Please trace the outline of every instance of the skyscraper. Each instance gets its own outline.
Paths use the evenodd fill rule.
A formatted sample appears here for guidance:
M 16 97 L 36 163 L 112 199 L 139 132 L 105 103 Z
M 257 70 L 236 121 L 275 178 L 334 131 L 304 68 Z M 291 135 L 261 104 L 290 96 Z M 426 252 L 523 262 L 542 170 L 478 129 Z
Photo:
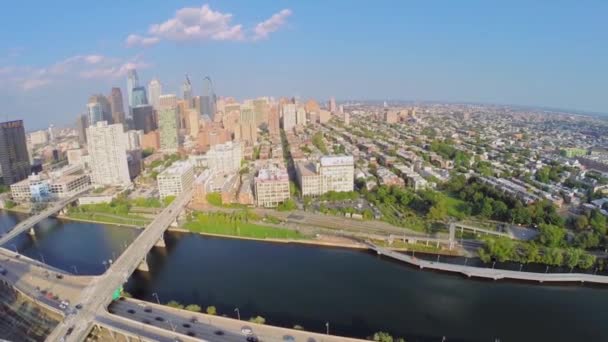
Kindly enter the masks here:
M 205 115 L 209 117 L 212 122 L 215 116 L 216 106 L 216 96 L 213 88 L 213 84 L 209 76 L 206 76 L 203 81 L 203 95 L 201 98 L 202 111 L 202 115 Z
M 87 103 L 88 123 L 89 125 L 93 125 L 97 123 L 98 122 L 104 121 L 103 117 L 103 113 L 102 109 L 101 104 L 97 102 L 92 102 L 94 103 Z
M 78 116 L 76 123 L 76 127 L 78 134 L 79 138 L 79 142 L 83 144 L 86 143 L 86 129 L 89 125 L 88 114 L 82 114 Z
M 143 130 L 146 134 L 154 130 L 156 130 L 157 126 L 156 121 L 154 115 L 154 109 L 149 105 L 144 105 L 140 106 L 133 107 L 133 129 L 138 130 Z
M 186 74 L 184 83 L 182 85 L 182 97 L 186 102 L 187 108 L 191 108 L 193 106 L 192 95 L 192 86 L 189 78 Z
M 160 138 L 160 146 L 161 150 L 168 151 L 177 151 L 179 145 L 178 122 L 178 116 L 176 107 L 163 107 L 158 111 L 158 115 Z
M 269 114 L 268 125 L 268 130 L 271 135 L 273 135 L 278 136 L 280 132 L 280 117 L 278 107 L 275 103 L 270 108 Z
M 153 109 L 158 109 L 159 107 L 159 97 L 161 96 L 162 92 L 162 85 L 158 79 L 153 79 L 153 80 L 149 82 L 148 86 L 149 104 L 150 104 L 155 108 Z
M 288 104 L 283 105 L 282 109 L 283 117 L 283 129 L 286 131 L 292 130 L 293 128 L 296 124 L 296 105 L 292 103 L 288 103 Z
M 139 87 L 139 79 L 137 73 L 135 69 L 128 69 L 127 86 L 128 101 L 129 109 L 129 113 L 132 114 L 131 108 L 135 107 L 133 100 L 133 89 L 137 87 Z
M 107 121 L 108 123 L 112 123 L 112 113 L 111 104 L 107 97 L 101 94 L 95 94 L 90 97 L 88 103 L 92 104 L 96 103 L 99 104 L 99 108 L 101 115 L 101 120 L 96 121 Z M 90 121 L 90 124 L 94 123 L 94 121 Z M 91 116 L 88 117 L 91 118 Z
M 110 94 L 109 99 L 111 109 L 112 117 L 112 123 L 118 123 L 125 124 L 125 116 L 123 99 L 121 89 L 118 87 L 113 87 Z
M 7 186 L 27 178 L 30 172 L 30 162 L 27 149 L 25 132 L 22 120 L 17 120 L 0 123 L 0 170 L 2 171 L 3 183 Z
M 93 183 L 99 185 L 121 185 L 125 186 L 131 184 L 127 156 L 127 139 L 121 124 L 114 124 L 108 125 L 105 121 L 101 121 L 87 128 L 88 149 L 91 161 L 92 179 Z
M 132 105 L 131 107 L 133 108 L 137 106 L 146 105 L 148 104 L 147 96 L 146 95 L 146 91 L 145 87 L 134 87 L 132 91 Z

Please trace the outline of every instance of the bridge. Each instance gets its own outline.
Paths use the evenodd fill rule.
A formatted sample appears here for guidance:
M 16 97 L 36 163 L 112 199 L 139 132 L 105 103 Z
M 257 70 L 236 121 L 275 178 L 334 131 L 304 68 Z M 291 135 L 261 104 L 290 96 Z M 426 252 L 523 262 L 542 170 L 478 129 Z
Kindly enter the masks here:
M 81 195 L 91 189 L 90 186 L 68 197 L 55 202 L 51 202 L 50 206 L 38 213 L 31 216 L 20 222 L 8 232 L 0 237 L 0 247 L 20 234 L 28 230 L 32 233 L 34 226 L 50 216 L 54 215 L 61 211 L 67 205 L 75 200 Z
M 466 275 L 468 277 L 475 277 L 495 280 L 506 279 L 516 280 L 533 281 L 542 283 L 546 282 L 563 283 L 571 282 L 584 283 L 608 284 L 608 276 L 579 273 L 541 273 L 485 268 L 429 261 L 421 259 L 378 246 L 366 240 L 365 244 L 379 255 L 383 255 L 396 260 L 401 261 L 420 268 L 460 274 Z

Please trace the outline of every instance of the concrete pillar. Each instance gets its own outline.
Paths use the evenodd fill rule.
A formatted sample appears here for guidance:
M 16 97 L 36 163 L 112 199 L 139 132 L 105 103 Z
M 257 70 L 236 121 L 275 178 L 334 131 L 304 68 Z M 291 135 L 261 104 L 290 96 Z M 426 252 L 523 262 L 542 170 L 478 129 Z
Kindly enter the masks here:
M 138 270 L 144 272 L 150 272 L 148 263 L 147 262 L 147 258 L 144 258 L 139 265 L 137 269 Z
M 157 247 L 166 248 L 166 244 L 165 242 L 164 235 L 155 243 L 155 247 Z
M 29 229 L 29 230 L 28 234 L 32 236 L 35 236 L 35 230 L 33 226 Z
M 175 220 L 171 225 L 173 227 L 178 227 L 179 225 L 177 218 Z

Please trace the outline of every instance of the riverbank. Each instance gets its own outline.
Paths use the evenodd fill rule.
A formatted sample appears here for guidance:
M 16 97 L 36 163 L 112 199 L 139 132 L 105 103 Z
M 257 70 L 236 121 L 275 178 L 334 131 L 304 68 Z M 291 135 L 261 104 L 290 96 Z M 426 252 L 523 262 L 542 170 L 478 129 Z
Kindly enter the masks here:
M 90 223 L 107 224 L 123 227 L 125 227 L 141 229 L 143 227 L 140 225 L 131 224 L 123 223 L 111 222 L 107 221 L 92 219 L 79 218 L 67 215 L 59 214 L 57 218 L 68 221 L 73 221 Z

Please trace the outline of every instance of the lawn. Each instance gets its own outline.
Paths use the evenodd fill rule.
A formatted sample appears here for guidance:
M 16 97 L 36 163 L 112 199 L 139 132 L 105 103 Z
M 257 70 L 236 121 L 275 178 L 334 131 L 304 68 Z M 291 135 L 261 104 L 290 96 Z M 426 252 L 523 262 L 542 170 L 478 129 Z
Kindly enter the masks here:
M 266 238 L 275 239 L 301 239 L 305 237 L 297 231 L 259 225 L 219 214 L 199 214 L 195 219 L 190 221 L 185 224 L 185 228 L 193 232 L 208 233 L 213 234 L 235 236 L 264 239 Z
M 102 213 L 88 212 L 70 212 L 67 216 L 70 218 L 93 221 L 112 224 L 122 224 L 129 225 L 146 226 L 151 220 L 140 216 L 130 215 L 122 215 Z
M 462 219 L 466 217 L 467 208 L 468 204 L 464 201 L 458 198 L 450 196 L 446 196 L 446 203 L 447 207 L 448 215 L 460 219 Z

